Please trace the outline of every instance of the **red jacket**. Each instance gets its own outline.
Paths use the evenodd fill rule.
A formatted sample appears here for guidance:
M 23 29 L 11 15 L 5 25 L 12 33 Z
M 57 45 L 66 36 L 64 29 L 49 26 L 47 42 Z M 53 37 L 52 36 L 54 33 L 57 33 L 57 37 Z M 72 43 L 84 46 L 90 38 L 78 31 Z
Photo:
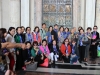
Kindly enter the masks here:
M 66 46 L 63 44 L 62 44 L 60 49 L 62 54 L 65 56 L 66 54 Z M 70 56 L 71 52 L 71 47 L 72 46 L 68 45 L 68 53 Z

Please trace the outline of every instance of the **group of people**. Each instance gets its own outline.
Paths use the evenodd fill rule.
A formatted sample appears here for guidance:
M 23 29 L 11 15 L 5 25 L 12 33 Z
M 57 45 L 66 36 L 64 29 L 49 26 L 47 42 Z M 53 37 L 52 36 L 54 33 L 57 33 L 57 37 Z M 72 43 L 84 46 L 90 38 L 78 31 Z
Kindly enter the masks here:
M 64 28 L 62 25 L 58 30 L 58 26 L 56 23 L 53 28 L 53 26 L 49 26 L 48 30 L 46 32 L 46 24 L 44 23 L 43 22 L 41 30 L 37 25 L 31 33 L 31 28 L 29 27 L 24 28 L 23 26 L 15 28 L 14 27 L 10 27 L 8 31 L 4 28 L 0 28 L 0 39 L 1 43 L 4 43 L 9 42 L 14 43 L 25 44 L 25 47 L 27 48 L 23 49 L 22 47 L 16 47 L 18 46 L 11 48 L 3 47 L 0 52 L 2 57 L 3 58 L 0 58 L 0 63 L 2 62 L 1 59 L 4 60 L 6 60 L 6 62 L 9 70 L 10 69 L 12 73 L 12 75 L 14 75 L 14 71 L 23 70 L 21 69 L 26 70 L 26 65 L 30 64 L 31 63 L 38 62 L 38 66 L 45 66 L 47 67 L 48 65 L 43 64 L 48 61 L 48 63 L 52 64 L 53 63 L 56 61 L 62 60 L 63 62 L 68 63 L 74 64 L 78 63 L 87 62 L 89 59 L 90 56 L 92 63 L 96 63 L 95 60 L 97 57 L 97 47 L 98 43 L 97 41 L 99 38 L 99 34 L 97 31 L 98 27 L 96 26 L 93 27 L 93 31 L 91 27 L 88 27 L 86 33 L 82 27 L 77 28 L 79 29 L 78 30 L 77 32 L 75 27 L 71 28 L 73 29 L 66 28 L 68 27 Z

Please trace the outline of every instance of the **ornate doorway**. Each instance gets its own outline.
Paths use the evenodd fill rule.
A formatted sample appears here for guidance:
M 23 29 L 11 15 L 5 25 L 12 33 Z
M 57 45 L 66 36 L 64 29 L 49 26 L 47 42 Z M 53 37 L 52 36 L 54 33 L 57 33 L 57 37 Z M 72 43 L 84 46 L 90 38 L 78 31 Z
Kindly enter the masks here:
M 42 22 L 47 24 L 47 26 L 54 25 L 54 24 L 58 24 L 59 26 L 64 25 L 62 26 L 72 28 L 73 26 L 73 0 L 43 0 L 42 3 L 43 1 L 42 10 Z

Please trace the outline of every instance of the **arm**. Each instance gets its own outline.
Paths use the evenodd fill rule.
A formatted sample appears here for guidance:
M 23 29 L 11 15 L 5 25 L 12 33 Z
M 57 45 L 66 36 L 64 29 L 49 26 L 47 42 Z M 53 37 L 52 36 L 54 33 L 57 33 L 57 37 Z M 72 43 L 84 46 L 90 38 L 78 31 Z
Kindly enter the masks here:
M 63 44 L 62 44 L 60 49 L 61 49 L 62 56 L 63 54 L 65 56 L 66 55 L 65 50 L 65 48 Z
M 25 49 L 25 44 L 19 43 L 13 43 L 8 42 L 4 43 L 1 43 L 2 47 L 0 48 L 8 48 L 6 49 L 13 48 L 21 48 Z

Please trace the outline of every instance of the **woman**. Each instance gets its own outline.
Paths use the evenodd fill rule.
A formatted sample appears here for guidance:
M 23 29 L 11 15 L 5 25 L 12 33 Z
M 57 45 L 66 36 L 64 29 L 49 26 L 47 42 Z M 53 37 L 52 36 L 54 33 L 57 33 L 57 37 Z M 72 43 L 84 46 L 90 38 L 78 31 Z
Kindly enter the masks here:
M 68 38 L 69 34 L 70 36 L 69 28 L 66 27 L 64 33 L 64 38 Z
M 10 69 L 11 71 L 15 71 L 15 66 L 16 58 L 15 49 L 13 48 L 8 50 L 11 52 L 10 53 L 9 55 L 10 61 Z M 14 27 L 10 27 L 8 31 L 8 33 L 6 37 L 6 41 L 8 42 L 15 43 L 14 39 L 15 29 Z
M 89 41 L 87 37 L 84 33 L 84 30 L 82 29 L 80 29 L 80 34 L 78 38 L 78 42 L 77 45 L 79 49 L 79 51 L 80 61 L 79 59 L 80 63 L 84 61 L 85 55 L 86 46 L 89 42 Z
M 51 56 L 51 63 L 53 63 L 53 61 L 57 61 L 57 60 L 59 57 L 59 48 L 56 42 L 56 40 L 53 40 L 51 48 L 50 58 Z
M 91 29 L 92 31 L 91 27 L 88 27 L 87 30 L 88 31 L 84 34 L 88 37 L 89 42 L 86 46 L 85 55 L 85 61 L 87 62 L 88 61 L 89 51 L 91 43 L 92 34 L 91 33 Z
M 41 42 L 41 37 L 39 31 L 39 27 L 37 26 L 34 28 L 34 32 L 32 33 L 33 37 L 33 40 L 38 42 L 39 45 Z
M 70 61 L 71 48 L 71 46 L 69 44 L 69 40 L 70 39 L 66 38 L 61 46 L 60 50 L 61 48 L 62 57 L 65 63 L 69 63 Z
M 49 49 L 49 51 L 52 44 L 52 41 L 54 38 L 53 34 L 52 36 L 53 27 L 51 26 L 49 26 L 48 31 L 46 35 L 46 39 L 48 44 Z
M 43 61 L 47 58 L 45 56 L 41 51 L 38 46 L 38 42 L 36 41 L 34 41 L 33 44 L 33 48 L 31 50 L 32 58 L 33 56 L 34 61 L 38 62 L 38 66 L 39 66 L 45 62 Z
M 64 40 L 64 33 L 63 35 L 64 31 L 64 27 L 62 25 L 59 29 L 58 36 L 59 47 L 60 47 Z
M 42 45 L 39 47 L 41 51 L 46 57 L 50 59 L 50 53 L 49 49 L 47 45 L 47 41 L 45 39 L 43 40 L 42 41 Z
M 26 35 L 25 39 L 26 43 L 28 41 L 30 41 L 32 45 L 33 41 L 33 37 L 31 32 L 31 28 L 29 27 L 26 28 L 26 32 L 25 37 Z
M 74 29 L 71 29 L 71 33 L 68 37 L 70 44 L 73 38 L 74 40 L 76 37 L 76 35 L 74 33 Z
M 23 49 L 19 48 L 16 48 L 16 70 L 22 70 L 22 68 L 24 65 L 23 54 L 24 56 L 23 52 Z M 24 39 L 22 37 L 22 31 L 21 27 L 17 27 L 16 30 L 16 35 L 14 37 L 16 43 L 24 43 Z
M 24 55 L 23 59 L 24 61 L 24 63 L 25 67 L 24 65 L 23 70 L 26 70 L 26 65 L 31 64 L 33 62 L 33 58 L 31 53 L 32 47 L 31 48 L 31 43 L 32 42 L 28 41 L 24 44 L 26 44 L 26 48 L 27 49 L 23 50 Z

